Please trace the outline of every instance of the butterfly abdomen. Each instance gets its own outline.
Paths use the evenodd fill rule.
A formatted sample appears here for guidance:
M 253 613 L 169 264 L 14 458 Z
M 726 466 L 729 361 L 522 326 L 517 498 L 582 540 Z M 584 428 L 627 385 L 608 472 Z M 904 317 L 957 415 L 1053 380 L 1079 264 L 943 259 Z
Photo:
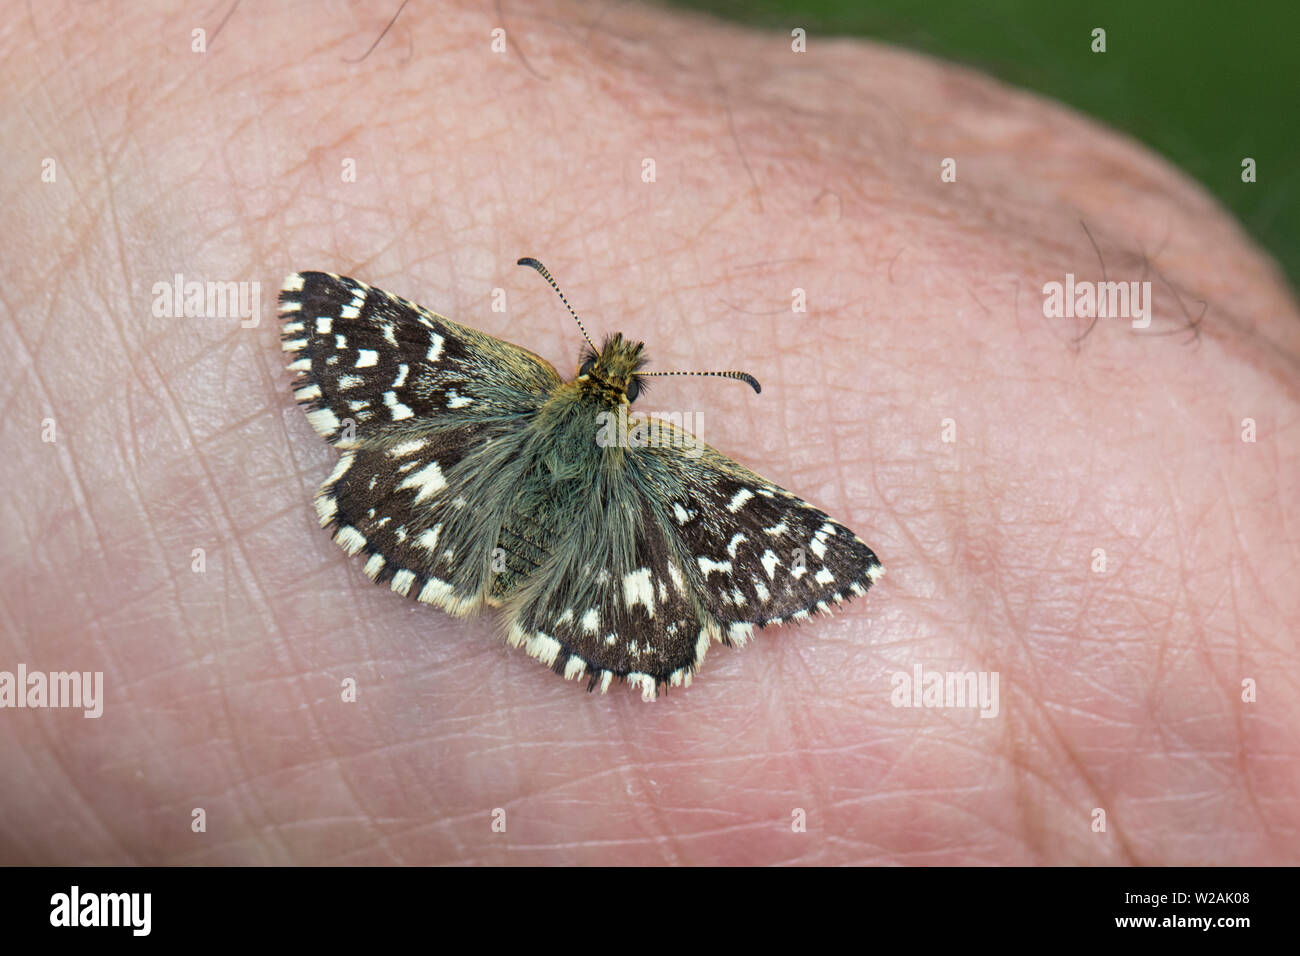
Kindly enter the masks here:
M 544 565 L 569 536 L 583 508 L 584 499 L 590 496 L 593 465 L 600 452 L 591 438 L 595 433 L 595 413 L 574 389 L 566 386 L 559 387 L 529 426 L 529 436 L 520 449 L 515 463 L 514 494 L 504 503 L 489 594 L 493 604 L 501 604 Z

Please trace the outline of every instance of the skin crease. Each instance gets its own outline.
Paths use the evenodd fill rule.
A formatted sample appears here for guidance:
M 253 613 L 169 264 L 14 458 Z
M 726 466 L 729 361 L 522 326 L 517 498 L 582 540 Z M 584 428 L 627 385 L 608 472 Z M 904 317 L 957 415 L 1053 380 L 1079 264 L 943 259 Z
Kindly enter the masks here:
M 1 668 L 104 670 L 104 717 L 52 710 L 0 711 L 0 863 L 1294 864 L 1300 861 L 1299 687 L 1297 307 L 1274 265 L 1206 194 L 1163 160 L 1078 115 L 965 70 L 885 47 L 811 37 L 807 54 L 792 54 L 788 38 L 638 7 L 567 5 L 412 5 L 364 61 L 389 12 L 303 3 L 237 8 L 222 28 L 161 4 L 79 5 L 75 20 L 42 5 L 12 5 L 0 43 L 2 314 L 11 367 L 5 378 Z M 545 261 L 597 340 L 616 329 L 646 343 L 653 369 L 742 368 L 763 382 L 763 395 L 724 379 L 657 378 L 636 409 L 703 412 L 702 438 L 844 522 L 878 552 L 888 572 L 877 588 L 830 619 L 764 632 L 742 652 L 714 646 L 695 685 L 650 705 L 626 687 L 591 696 L 505 645 L 492 618 L 461 623 L 374 586 L 315 523 L 310 497 L 338 459 L 291 401 L 273 304 L 282 276 L 306 268 L 347 273 L 542 354 L 569 378 L 582 338 L 547 284 L 514 261 L 525 254 Z M 1102 277 L 1094 236 L 1109 278 L 1153 280 L 1152 328 L 1042 316 L 1044 282 Z M 261 282 L 260 322 L 152 317 L 152 284 L 185 278 Z M 1000 714 L 890 706 L 891 674 L 925 669 L 998 672 Z M 208 26 L 208 53 L 189 50 L 193 26 Z M 490 30 L 505 25 L 510 51 L 491 53 Z M 958 182 L 940 182 L 942 158 L 957 159 Z M 39 182 L 42 158 L 56 159 L 57 183 Z M 339 701 L 344 679 L 358 681 L 357 703 Z M 190 832 L 193 808 L 206 810 L 207 832 Z M 793 288 L 806 290 L 807 313 L 791 312 Z M 39 440 L 45 418 L 56 419 L 57 443 Z M 1243 418 L 1257 422 L 1257 442 L 1241 441 Z

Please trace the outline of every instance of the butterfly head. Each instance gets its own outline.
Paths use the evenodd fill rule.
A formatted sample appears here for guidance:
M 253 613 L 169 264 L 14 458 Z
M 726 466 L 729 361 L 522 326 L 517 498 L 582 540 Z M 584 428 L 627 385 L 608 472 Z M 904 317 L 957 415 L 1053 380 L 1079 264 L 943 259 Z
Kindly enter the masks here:
M 683 375 L 724 377 L 742 381 L 751 386 L 756 393 L 762 392 L 760 384 L 751 374 L 742 371 L 638 372 L 647 362 L 642 356 L 644 343 L 624 340 L 620 332 L 606 339 L 600 351 L 595 351 L 595 346 L 577 314 L 572 308 L 545 266 L 534 258 L 526 257 L 518 260 L 518 265 L 530 267 L 542 275 L 560 297 L 578 325 L 588 344 L 582 355 L 576 383 L 586 394 L 593 395 L 610 406 L 633 402 L 646 387 L 644 379 L 650 376 Z
M 620 332 L 611 337 L 607 337 L 598 353 L 592 348 L 584 349 L 578 371 L 578 381 L 583 384 L 585 389 L 599 395 L 614 404 L 634 402 L 644 386 L 638 371 L 647 363 L 643 355 L 644 343 L 625 340 Z

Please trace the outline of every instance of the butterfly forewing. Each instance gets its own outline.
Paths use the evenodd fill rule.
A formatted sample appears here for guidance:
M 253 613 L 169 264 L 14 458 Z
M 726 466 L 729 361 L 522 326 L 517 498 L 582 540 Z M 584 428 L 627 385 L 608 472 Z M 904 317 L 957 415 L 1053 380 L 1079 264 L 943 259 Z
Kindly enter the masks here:
M 659 443 L 634 450 L 629 464 L 680 547 L 680 559 L 707 613 L 724 627 L 725 638 L 742 640 L 749 635 L 749 626 L 803 619 L 865 592 L 881 572 L 881 564 L 867 545 L 821 510 L 722 455 L 667 423 L 658 423 Z
M 458 426 L 471 421 L 508 420 L 532 413 L 560 379 L 551 365 L 532 353 L 455 322 L 353 279 L 315 271 L 289 276 L 280 295 L 282 349 L 292 357 L 288 368 L 298 374 L 293 387 L 296 399 L 307 408 L 307 418 L 321 436 L 342 447 L 370 438 L 433 428 Z

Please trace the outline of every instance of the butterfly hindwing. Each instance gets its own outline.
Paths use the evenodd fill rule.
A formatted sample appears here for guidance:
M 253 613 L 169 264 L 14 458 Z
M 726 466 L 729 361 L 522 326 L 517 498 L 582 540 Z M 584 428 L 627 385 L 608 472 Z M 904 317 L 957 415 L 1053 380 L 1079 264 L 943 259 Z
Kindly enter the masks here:
M 401 298 L 347 277 L 318 272 L 305 272 L 288 276 L 280 293 L 281 346 L 291 359 L 288 369 L 297 373 L 293 387 L 296 399 L 307 408 L 307 418 L 321 436 L 344 449 L 371 437 L 530 414 L 561 380 L 552 366 L 535 354 L 448 319 Z
M 482 605 L 485 562 L 483 547 L 471 553 L 458 535 L 460 513 L 471 506 L 474 490 L 457 477 L 464 460 L 478 449 L 486 427 L 473 425 L 443 430 L 390 443 L 371 442 L 344 451 L 334 471 L 317 492 L 316 507 L 322 525 L 333 529 L 335 541 L 351 555 L 362 554 L 366 576 L 402 595 L 433 604 L 457 616 L 472 612 Z
M 647 502 L 632 485 L 614 479 L 594 489 L 587 512 L 572 523 L 567 539 L 554 548 L 548 561 L 507 608 L 510 618 L 509 640 L 569 679 L 586 679 L 591 687 L 605 691 L 616 678 L 640 688 L 644 697 L 652 700 L 659 685 L 689 685 L 706 652 L 711 634 L 702 628 L 700 611 L 672 547 Z M 623 513 L 627 532 L 623 541 L 608 533 L 610 517 Z

